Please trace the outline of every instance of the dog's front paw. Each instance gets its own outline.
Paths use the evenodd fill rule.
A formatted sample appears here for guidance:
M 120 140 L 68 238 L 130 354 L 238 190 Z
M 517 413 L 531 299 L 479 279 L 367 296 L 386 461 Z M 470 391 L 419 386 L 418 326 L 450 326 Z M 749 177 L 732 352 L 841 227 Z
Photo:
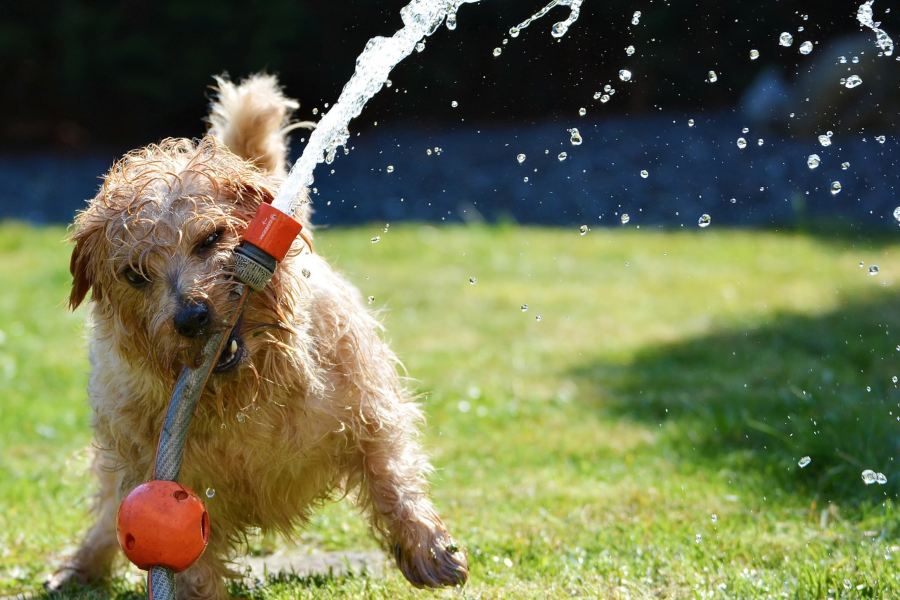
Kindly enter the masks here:
M 91 583 L 90 579 L 85 571 L 74 565 L 64 565 L 55 571 L 44 584 L 44 589 L 51 593 L 63 591 L 86 586 Z
M 399 568 L 410 583 L 417 587 L 425 587 L 434 588 L 444 586 L 460 586 L 465 584 L 468 578 L 468 564 L 466 554 L 452 539 L 446 532 L 434 532 L 422 543 L 414 544 L 413 547 L 405 547 L 399 543 L 394 546 L 394 553 Z

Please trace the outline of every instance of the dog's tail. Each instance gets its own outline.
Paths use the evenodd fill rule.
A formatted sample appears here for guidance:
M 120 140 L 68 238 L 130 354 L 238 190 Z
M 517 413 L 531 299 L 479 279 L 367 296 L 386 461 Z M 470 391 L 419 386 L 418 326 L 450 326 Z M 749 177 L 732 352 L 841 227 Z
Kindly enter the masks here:
M 236 85 L 225 77 L 216 77 L 215 96 L 210 108 L 209 121 L 209 133 L 219 139 L 235 154 L 252 162 L 265 171 L 277 174 L 285 174 L 288 148 L 287 133 L 294 128 L 314 125 L 306 123 L 290 124 L 290 117 L 299 104 L 284 95 L 274 75 L 256 74 L 245 79 Z

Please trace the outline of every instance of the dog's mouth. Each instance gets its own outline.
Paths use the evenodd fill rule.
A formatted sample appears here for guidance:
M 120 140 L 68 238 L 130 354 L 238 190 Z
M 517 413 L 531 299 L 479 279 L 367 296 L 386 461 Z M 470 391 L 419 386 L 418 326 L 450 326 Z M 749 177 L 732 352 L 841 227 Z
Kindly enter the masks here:
M 246 354 L 246 347 L 242 338 L 239 333 L 242 322 L 242 317 L 233 328 L 227 340 L 216 364 L 213 370 L 216 373 L 223 373 L 228 372 L 236 368 L 241 362 Z

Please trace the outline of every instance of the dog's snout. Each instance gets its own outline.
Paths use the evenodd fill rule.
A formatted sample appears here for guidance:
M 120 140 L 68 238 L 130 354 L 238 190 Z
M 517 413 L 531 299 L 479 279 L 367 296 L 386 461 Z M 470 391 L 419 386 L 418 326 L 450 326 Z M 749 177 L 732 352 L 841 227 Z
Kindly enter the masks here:
M 204 334 L 211 320 L 210 310 L 208 304 L 202 300 L 190 300 L 183 303 L 182 307 L 179 309 L 174 318 L 174 325 L 177 332 L 186 337 L 195 337 Z

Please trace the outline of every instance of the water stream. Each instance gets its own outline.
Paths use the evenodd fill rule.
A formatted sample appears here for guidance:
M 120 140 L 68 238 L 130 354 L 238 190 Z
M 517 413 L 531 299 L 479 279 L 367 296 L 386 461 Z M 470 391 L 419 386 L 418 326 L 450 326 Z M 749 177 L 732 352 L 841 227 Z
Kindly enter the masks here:
M 354 74 L 344 87 L 337 101 L 324 115 L 313 132 L 299 160 L 295 163 L 273 202 L 275 208 L 288 214 L 294 214 L 305 196 L 301 192 L 312 185 L 314 168 L 321 162 L 331 163 L 340 147 L 345 147 L 349 137 L 349 122 L 360 114 L 365 105 L 385 84 L 392 69 L 416 49 L 417 44 L 433 33 L 449 17 L 450 29 L 455 28 L 457 11 L 463 4 L 480 2 L 478 0 L 413 0 L 400 11 L 404 26 L 390 37 L 377 36 L 369 40 L 361 54 L 357 58 Z M 568 18 L 553 25 L 551 33 L 555 37 L 561 37 L 578 18 L 583 0 L 555 0 L 517 27 L 524 28 L 556 6 L 566 6 L 571 10 Z

